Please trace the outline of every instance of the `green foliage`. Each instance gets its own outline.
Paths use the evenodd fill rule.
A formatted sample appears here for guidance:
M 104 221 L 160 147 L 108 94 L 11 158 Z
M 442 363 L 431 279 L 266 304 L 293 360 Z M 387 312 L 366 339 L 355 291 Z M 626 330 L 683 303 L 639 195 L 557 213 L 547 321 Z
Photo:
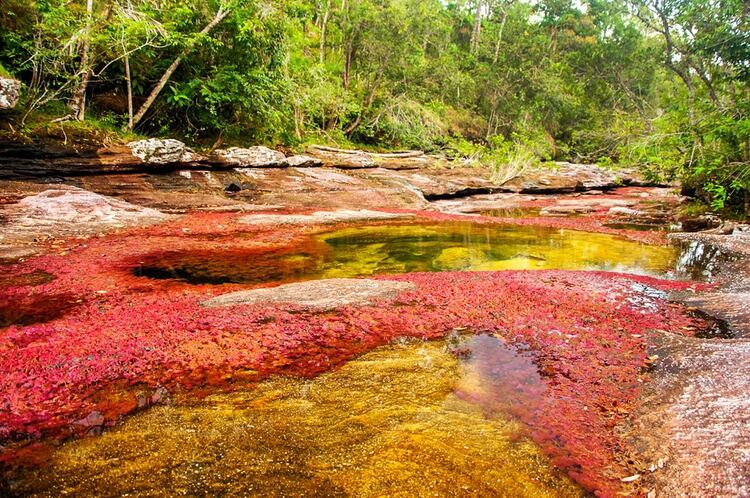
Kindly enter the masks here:
M 140 106 L 166 72 L 169 81 L 137 128 L 141 133 L 179 135 L 197 143 L 262 141 L 295 144 L 319 141 L 379 148 L 443 149 L 471 160 L 495 165 L 499 177 L 536 162 L 560 159 L 639 167 L 652 179 L 682 179 L 716 205 L 737 205 L 747 195 L 750 154 L 750 105 L 749 100 L 750 28 L 742 0 L 707 3 L 696 0 L 585 0 L 577 3 L 566 0 L 491 0 L 478 12 L 473 2 L 444 3 L 439 0 L 129 0 L 95 0 L 90 18 L 84 0 L 6 0 L 0 13 L 0 64 L 26 83 L 23 109 L 68 112 L 57 104 L 68 101 L 85 80 L 84 47 L 89 46 L 90 82 L 85 89 L 93 119 L 104 117 L 114 128 L 127 123 L 127 61 L 135 108 Z M 200 33 L 222 8 L 229 13 L 206 33 Z M 177 61 L 175 72 L 167 71 Z

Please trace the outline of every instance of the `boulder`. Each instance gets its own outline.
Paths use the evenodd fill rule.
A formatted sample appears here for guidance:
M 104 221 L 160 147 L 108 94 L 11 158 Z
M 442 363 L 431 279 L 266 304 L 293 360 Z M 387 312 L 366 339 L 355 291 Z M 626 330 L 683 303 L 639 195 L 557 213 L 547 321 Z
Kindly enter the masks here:
M 697 232 L 717 228 L 721 226 L 722 222 L 718 216 L 710 215 L 704 215 L 693 217 L 683 217 L 679 219 L 683 231 L 688 232 Z
M 312 157 L 308 155 L 296 155 L 285 158 L 286 165 L 290 167 L 308 168 L 309 167 L 318 167 L 322 166 L 323 162 L 319 159 Z
M 430 201 L 463 197 L 481 194 L 488 194 L 499 190 L 498 186 L 489 178 L 491 174 L 488 168 L 477 168 L 458 167 L 454 168 L 428 168 L 416 170 L 408 170 L 398 171 L 382 168 L 378 168 L 368 172 L 369 177 L 376 179 L 382 182 L 398 180 L 407 184 L 409 188 L 419 191 L 424 198 Z
M 402 292 L 413 290 L 417 287 L 410 282 L 387 280 L 361 279 L 327 279 L 281 285 L 276 287 L 234 292 L 218 296 L 203 302 L 204 306 L 211 307 L 265 303 L 285 303 L 312 308 L 329 309 L 347 305 L 366 305 L 371 304 L 375 301 L 390 300 L 394 299 Z
M 247 148 L 233 147 L 226 149 L 215 150 L 210 159 L 225 165 L 236 167 L 285 167 L 288 165 L 284 154 L 264 146 L 256 146 Z
M 5 110 L 14 108 L 19 100 L 21 85 L 20 81 L 10 78 L 0 77 L 0 110 Z
M 427 155 L 420 151 L 411 151 L 384 153 L 378 153 L 355 150 L 339 149 L 322 146 L 313 146 L 308 149 L 308 153 L 322 161 L 324 166 L 346 169 L 357 169 L 380 168 L 395 170 L 411 170 L 427 168 L 445 164 L 445 159 L 439 156 Z
M 127 146 L 131 151 L 132 155 L 140 159 L 143 163 L 160 165 L 190 163 L 199 161 L 203 158 L 196 154 L 181 141 L 173 139 L 162 139 L 152 138 L 128 143 Z
M 565 162 L 554 162 L 549 167 L 541 168 L 533 168 L 519 176 L 503 184 L 503 190 L 525 193 L 568 193 L 577 191 L 604 190 L 626 185 L 641 185 L 646 183 L 636 171 L 627 169 L 615 170 L 606 169 L 593 164 L 580 164 Z

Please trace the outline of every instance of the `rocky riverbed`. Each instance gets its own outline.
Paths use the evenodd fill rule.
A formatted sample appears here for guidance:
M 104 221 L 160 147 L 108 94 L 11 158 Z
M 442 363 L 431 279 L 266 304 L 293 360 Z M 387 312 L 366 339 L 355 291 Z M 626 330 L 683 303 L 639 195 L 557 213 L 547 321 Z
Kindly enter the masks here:
M 487 402 L 523 426 L 517 437 L 537 446 L 553 466 L 586 491 L 609 497 L 621 492 L 654 496 L 747 495 L 750 411 L 746 398 L 750 368 L 748 300 L 749 237 L 743 228 L 704 220 L 709 231 L 671 234 L 665 228 L 679 222 L 674 212 L 683 200 L 673 187 L 650 185 L 634 173 L 561 162 L 497 186 L 485 170 L 415 152 L 380 154 L 313 148 L 298 156 L 259 147 L 197 154 L 178 142 L 152 140 L 107 148 L 67 149 L 5 143 L 0 161 L 0 293 L 4 298 L 0 336 L 0 367 L 4 376 L 0 410 L 0 438 L 7 493 L 57 494 L 60 488 L 31 486 L 28 482 L 60 466 L 57 442 L 119 426 L 124 416 L 172 400 L 178 404 L 228 389 L 247 389 L 279 373 L 313 378 L 403 336 L 442 341 L 457 330 L 491 335 L 512 349 L 528 350 L 542 383 L 499 390 Z M 620 240 L 659 250 L 671 240 L 681 248 L 671 269 L 642 276 L 586 271 L 524 271 L 533 267 L 558 268 L 556 260 L 530 243 L 536 236 L 583 229 L 616 259 Z M 336 242 L 359 238 L 353 276 L 374 275 L 367 279 L 337 278 L 294 283 L 305 275 L 347 276 L 328 232 L 345 230 Z M 491 254 L 492 242 L 468 247 L 477 229 L 489 241 L 494 226 L 529 227 L 506 236 L 529 249 Z M 371 241 L 362 227 L 411 226 L 409 251 Z M 551 238 L 549 244 L 580 254 L 580 269 L 616 269 L 584 244 L 573 245 L 565 238 Z M 403 273 L 419 251 L 432 254 L 428 273 Z M 170 262 L 166 274 L 147 279 L 142 269 L 153 261 Z M 188 281 L 177 261 L 186 261 L 207 280 L 197 283 Z M 211 281 L 233 268 L 252 279 Z M 435 225 L 443 223 L 455 227 L 431 242 Z M 455 269 L 521 269 L 517 271 L 466 272 Z M 18 464 L 41 464 L 31 475 Z M 724 337 L 703 333 L 721 326 Z M 237 268 L 240 261 L 252 261 L 252 268 Z

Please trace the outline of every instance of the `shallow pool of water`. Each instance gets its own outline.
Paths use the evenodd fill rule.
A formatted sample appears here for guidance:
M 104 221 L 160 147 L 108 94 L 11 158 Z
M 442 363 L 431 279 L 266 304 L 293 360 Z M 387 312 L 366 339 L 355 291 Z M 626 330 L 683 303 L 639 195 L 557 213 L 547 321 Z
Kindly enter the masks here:
M 19 493 L 31 496 L 114 496 L 137 495 L 160 496 L 455 496 L 517 496 L 540 497 L 584 496 L 583 491 L 549 461 L 537 445 L 523 435 L 520 425 L 505 413 L 545 394 L 545 387 L 531 356 L 492 336 L 454 337 L 446 341 L 398 343 L 376 349 L 334 371 L 312 379 L 279 377 L 263 382 L 251 391 L 212 395 L 202 400 L 157 407 L 128 419 L 123 425 L 98 437 L 72 441 L 53 454 L 50 464 L 24 473 L 12 485 Z
M 196 284 L 250 283 L 417 272 L 540 269 L 603 270 L 666 276 L 675 266 L 678 254 L 674 247 L 650 246 L 612 235 L 551 228 L 513 225 L 486 225 L 467 223 L 445 223 L 441 224 L 409 224 L 373 225 L 341 229 L 316 235 L 297 247 L 276 251 L 227 251 L 223 250 L 153 254 L 134 270 L 137 275 L 161 279 L 176 279 Z

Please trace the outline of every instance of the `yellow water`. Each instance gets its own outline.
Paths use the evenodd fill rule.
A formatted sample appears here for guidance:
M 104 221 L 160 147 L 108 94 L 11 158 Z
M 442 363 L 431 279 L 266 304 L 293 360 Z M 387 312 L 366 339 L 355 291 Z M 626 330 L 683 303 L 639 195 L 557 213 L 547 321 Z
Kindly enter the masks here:
M 517 496 L 532 497 L 583 496 L 583 492 L 548 461 L 535 444 L 519 435 L 517 422 L 462 399 L 481 399 L 487 384 L 480 360 L 457 360 L 444 342 L 392 344 L 370 352 L 334 371 L 311 380 L 281 377 L 262 382 L 256 389 L 161 406 L 132 417 L 121 426 L 97 437 L 69 442 L 56 451 L 49 465 L 26 473 L 13 486 L 25 496 L 349 496 L 365 497 L 386 496 Z M 468 339 L 469 348 L 506 347 L 490 336 L 482 340 Z M 510 352 L 505 353 L 509 368 L 524 367 L 526 359 L 512 360 Z
M 466 222 L 453 222 L 437 224 L 405 224 L 371 225 L 340 229 L 315 235 L 299 244 L 291 254 L 288 250 L 249 255 L 240 251 L 215 250 L 208 252 L 189 252 L 157 254 L 148 262 L 134 269 L 136 275 L 162 279 L 176 279 L 195 284 L 263 283 L 338 277 L 345 278 L 369 275 L 414 272 L 542 269 L 605 270 L 664 276 L 674 270 L 678 253 L 677 248 L 647 245 L 612 235 L 551 228 L 515 225 L 485 225 Z
M 562 269 L 619 271 L 644 274 L 664 275 L 674 268 L 677 256 L 676 248 L 648 245 L 612 235 L 541 227 L 484 225 L 465 223 L 449 223 L 437 225 L 387 225 L 346 228 L 317 236 L 333 250 L 322 270 L 322 278 L 359 276 L 380 273 L 400 273 L 417 271 Z

